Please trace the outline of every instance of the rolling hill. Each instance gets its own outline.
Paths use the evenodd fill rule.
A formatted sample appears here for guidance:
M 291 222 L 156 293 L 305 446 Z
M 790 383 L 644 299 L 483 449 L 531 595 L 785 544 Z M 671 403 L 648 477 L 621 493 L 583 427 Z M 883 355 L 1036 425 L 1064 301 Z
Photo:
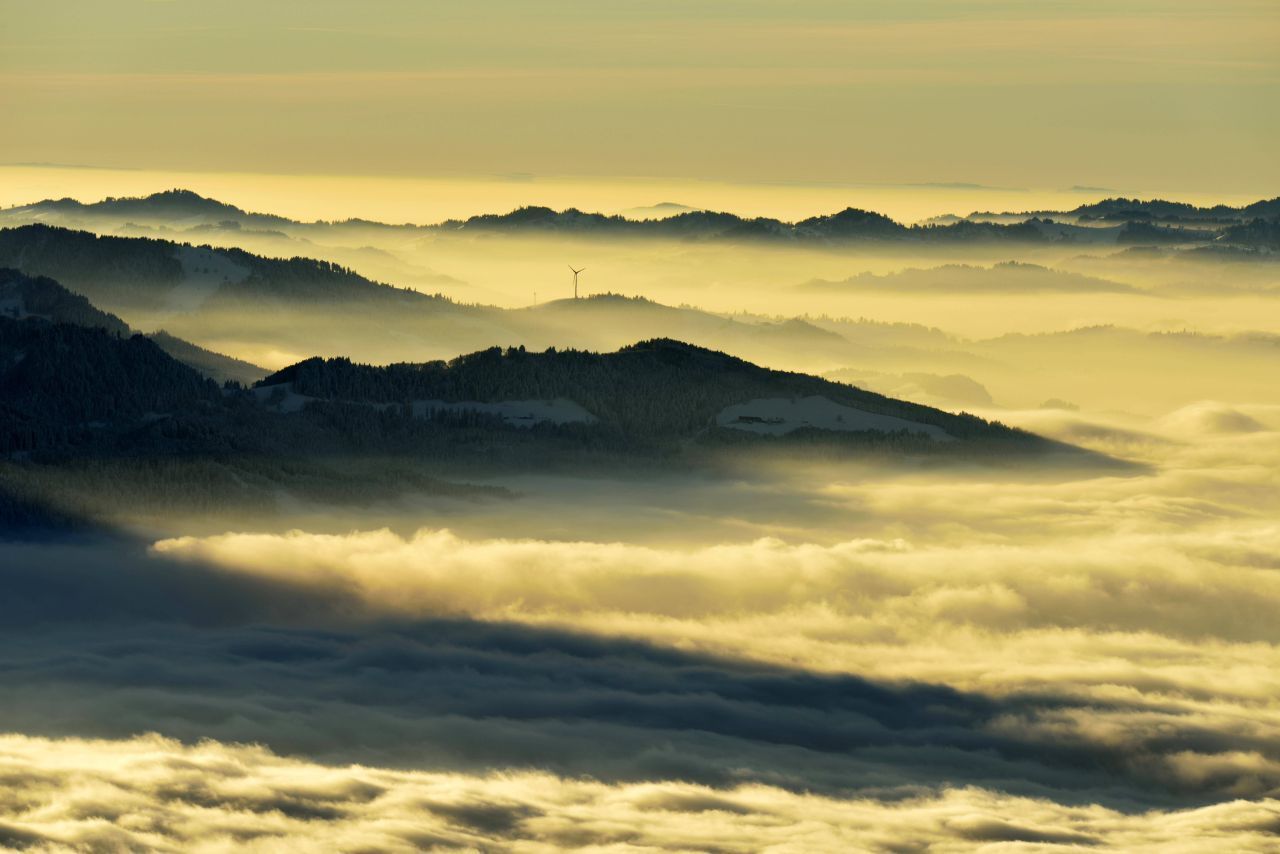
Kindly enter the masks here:
M 604 294 L 578 300 L 559 300 L 523 310 L 460 304 L 442 297 L 381 284 L 327 262 L 300 258 L 272 259 L 238 249 L 195 246 L 162 239 L 106 236 L 43 225 L 0 230 L 0 266 L 10 264 L 33 276 L 51 277 L 140 328 L 160 329 L 213 350 L 260 352 L 350 354 L 378 362 L 439 358 L 495 345 L 535 347 L 563 346 L 609 350 L 642 338 L 669 336 L 767 361 L 781 353 L 799 354 L 824 363 L 839 363 L 848 357 L 847 341 L 838 333 L 801 321 L 777 321 L 761 318 L 731 318 L 687 307 L 674 308 L 643 299 Z

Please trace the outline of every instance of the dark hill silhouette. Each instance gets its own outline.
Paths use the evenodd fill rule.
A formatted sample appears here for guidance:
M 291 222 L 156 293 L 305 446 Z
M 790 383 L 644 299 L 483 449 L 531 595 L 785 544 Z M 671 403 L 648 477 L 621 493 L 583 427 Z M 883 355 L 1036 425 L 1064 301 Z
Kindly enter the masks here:
M 847 208 L 835 214 L 809 218 L 796 223 L 794 229 L 797 236 L 833 239 L 850 238 L 900 238 L 909 233 L 909 229 L 881 214 L 854 208 Z
M 88 232 L 36 224 L 0 231 L 0 266 L 14 267 L 28 273 L 49 276 L 105 306 L 157 311 L 168 308 L 183 287 L 196 280 L 209 290 L 201 305 L 236 308 L 248 305 L 302 303 L 357 303 L 396 311 L 408 306 L 455 307 L 448 299 L 375 282 L 339 265 L 307 258 L 271 259 L 234 248 L 197 247 L 153 238 L 101 236 Z
M 0 319 L 0 350 L 5 364 L 0 372 L 0 404 L 3 408 L 5 447 L 12 451 L 62 444 L 94 444 L 97 433 L 110 434 L 162 412 L 214 410 L 223 403 L 218 385 L 177 361 L 144 336 L 119 337 L 100 328 L 22 320 Z
M 1124 245 L 1147 245 L 1204 243 L 1214 239 L 1215 232 L 1196 228 L 1161 226 L 1148 221 L 1126 221 L 1117 237 L 1117 243 Z
M 1241 207 L 1224 205 L 1202 206 L 1159 199 L 1144 200 L 1116 197 L 1078 207 L 1071 212 L 1084 221 L 1093 220 L 1115 221 L 1119 222 L 1153 220 L 1176 222 L 1219 222 L 1246 221 L 1254 218 L 1280 215 L 1280 197 L 1260 201 Z
M 543 353 L 494 348 L 443 362 L 376 367 L 355 364 L 345 359 L 312 359 L 293 365 L 264 379 L 259 386 L 290 384 L 294 392 L 321 400 L 389 404 L 418 400 L 497 402 L 503 400 L 570 399 L 586 408 L 607 428 L 644 443 L 688 438 L 708 430 L 716 415 L 727 406 L 759 398 L 799 398 L 817 395 L 856 409 L 938 426 L 958 439 L 1022 439 L 1029 435 L 970 415 L 954 415 L 812 376 L 766 369 L 727 354 L 668 339 L 654 339 L 608 353 L 549 350 Z
M 141 335 L 121 337 L 99 328 L 0 317 L 0 452 L 85 456 L 127 454 L 138 457 L 244 454 L 288 459 L 330 455 L 409 455 L 418 460 L 485 461 L 528 468 L 556 461 L 573 465 L 624 457 L 680 458 L 698 447 L 736 447 L 745 453 L 772 440 L 717 426 L 716 416 L 727 407 L 760 399 L 824 397 L 841 406 L 939 428 L 958 442 L 939 442 L 922 435 L 801 429 L 785 438 L 791 443 L 833 442 L 841 454 L 922 452 L 970 455 L 1041 452 L 1061 447 L 1038 437 L 966 414 L 956 415 L 808 375 L 772 371 L 728 355 L 667 339 L 650 340 L 610 353 L 489 349 L 443 362 L 372 367 L 341 359 L 309 359 L 273 374 L 250 391 L 232 384 L 224 388 L 168 355 L 157 343 Z M 576 423 L 511 423 L 476 406 L 420 411 L 408 405 L 413 401 L 492 402 L 568 400 L 591 415 Z
M 264 227 L 290 223 L 287 218 L 270 214 L 250 213 L 234 205 L 216 200 L 185 189 L 172 189 L 141 197 L 109 197 L 99 202 L 85 203 L 69 198 L 45 201 L 28 206 L 20 206 L 18 210 L 28 208 L 35 212 L 55 212 L 61 215 L 89 220 L 98 219 L 124 220 L 142 223 L 166 222 L 177 219 L 190 220 L 206 225 L 227 222 Z
M 0 210 L 0 223 L 22 224 L 41 221 L 78 227 L 133 224 L 179 227 L 196 235 L 203 230 L 244 228 L 297 236 L 337 230 L 397 230 L 414 234 L 441 231 L 456 233 L 522 233 L 576 235 L 587 237 L 640 237 L 689 240 L 788 241 L 817 244 L 910 239 L 923 242 L 1104 242 L 1115 237 L 1100 225 L 1143 222 L 1215 228 L 1280 215 L 1280 198 L 1260 201 L 1241 207 L 1222 205 L 1203 207 L 1174 201 L 1113 198 L 1063 211 L 1044 210 L 1019 213 L 974 212 L 965 217 L 935 217 L 929 224 L 906 226 L 878 213 L 850 207 L 832 214 L 813 216 L 793 223 L 767 217 L 747 218 L 726 212 L 686 211 L 669 217 L 633 219 L 570 208 L 558 211 L 544 206 L 526 206 L 503 214 L 485 214 L 428 225 L 400 225 L 361 220 L 299 222 L 275 215 L 255 213 L 185 190 L 172 190 L 145 197 L 112 199 L 86 204 L 70 199 L 48 200 Z

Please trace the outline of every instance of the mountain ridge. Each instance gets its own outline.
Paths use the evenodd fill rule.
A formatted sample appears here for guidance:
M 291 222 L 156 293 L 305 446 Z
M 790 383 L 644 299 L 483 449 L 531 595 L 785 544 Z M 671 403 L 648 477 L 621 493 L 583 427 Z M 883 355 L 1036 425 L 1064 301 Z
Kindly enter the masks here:
M 488 213 L 427 224 L 392 224 L 363 219 L 299 221 L 272 214 L 254 213 L 180 188 L 141 197 L 111 198 L 88 204 L 71 199 L 47 200 L 0 209 L 0 222 L 31 222 L 49 216 L 126 221 L 173 223 L 174 218 L 192 220 L 205 227 L 236 223 L 257 228 L 338 229 L 351 227 L 451 233 L 533 232 L 685 239 L 800 241 L 806 243 L 895 240 L 943 241 L 1088 242 L 1102 235 L 1119 236 L 1123 232 L 1106 228 L 1142 222 L 1158 230 L 1151 233 L 1170 241 L 1206 239 L 1203 234 L 1186 230 L 1185 225 L 1237 225 L 1280 217 L 1280 196 L 1237 207 L 1222 204 L 1205 207 L 1156 199 L 1144 200 L 1113 197 L 1071 209 L 997 213 L 976 211 L 962 217 L 934 217 L 931 222 L 909 225 L 852 205 L 831 214 L 815 215 L 792 222 L 770 217 L 743 217 L 733 213 L 686 209 L 666 217 L 634 219 L 620 215 L 588 212 L 572 207 L 560 210 L 538 205 L 521 206 L 506 213 Z

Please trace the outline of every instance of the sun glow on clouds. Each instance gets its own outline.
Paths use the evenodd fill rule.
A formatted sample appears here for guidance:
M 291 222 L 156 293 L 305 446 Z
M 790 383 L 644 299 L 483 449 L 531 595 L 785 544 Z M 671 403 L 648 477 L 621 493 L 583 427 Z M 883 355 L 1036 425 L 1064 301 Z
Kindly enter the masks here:
M 223 851 L 348 850 L 412 851 L 435 847 L 466 848 L 500 845 L 531 851 L 600 846 L 736 851 L 967 850 L 985 843 L 1101 846 L 1134 851 L 1264 851 L 1274 837 L 1280 801 L 1232 802 L 1195 809 L 1126 813 L 1097 806 L 1068 806 L 970 788 L 943 790 L 891 802 L 823 797 L 758 785 L 722 789 L 672 782 L 615 786 L 539 773 L 511 773 L 485 776 L 392 770 L 359 766 L 330 767 L 275 755 L 261 748 L 207 743 L 191 746 L 154 736 L 114 742 L 0 736 L 0 774 L 22 786 L 8 786 L 0 799 L 0 844 L 26 849 Z
M 250 532 L 160 540 L 152 550 L 161 557 L 210 562 L 229 570 L 318 590 L 338 591 L 367 617 L 447 615 L 628 629 L 688 644 L 814 667 L 849 669 L 893 667 L 883 649 L 868 654 L 867 644 L 921 651 L 931 637 L 944 649 L 961 638 L 988 639 L 992 656 L 1013 637 L 1032 642 L 1047 635 L 1163 636 L 1171 644 L 1223 643 L 1256 654 L 1277 639 L 1271 614 L 1280 601 L 1274 555 L 1280 551 L 1273 472 L 1280 459 L 1280 436 L 1237 409 L 1205 405 L 1181 410 L 1170 422 L 1188 442 L 1144 434 L 1151 471 L 1072 479 L 997 480 L 944 474 L 883 477 L 828 468 L 821 480 L 804 471 L 758 471 L 757 486 L 771 482 L 774 502 L 803 501 L 824 511 L 807 527 L 799 522 L 783 540 L 771 535 L 678 548 L 620 541 L 606 542 L 492 538 L 427 528 L 405 537 L 384 529 L 335 534 Z M 1219 421 L 1249 417 L 1250 430 L 1219 435 Z M 994 684 L 1017 670 L 992 666 L 983 678 Z M 725 517 L 741 512 L 728 498 L 703 496 L 721 502 Z M 843 520 L 851 535 L 832 538 L 833 520 Z M 1040 428 L 1073 429 L 1037 415 Z M 792 626 L 787 632 L 758 632 L 766 624 Z M 984 670 L 953 660 L 955 673 Z M 1254 408 L 1254 416 L 1274 420 L 1274 411 Z M 1114 441 L 1099 427 L 1103 447 Z
M 693 650 L 889 679 L 914 678 L 1000 693 L 1051 685 L 1103 698 L 1122 686 L 1199 706 L 1198 693 L 1211 690 L 1224 709 L 1254 706 L 1257 725 L 1280 737 L 1280 685 L 1274 614 L 1280 607 L 1280 582 L 1268 557 L 1280 551 L 1280 527 L 1261 525 L 1234 531 L 1164 536 L 1130 533 L 1030 545 L 913 548 L 901 541 L 858 540 L 829 546 L 791 546 L 775 540 L 682 551 L 613 544 L 462 540 L 446 531 L 423 531 L 407 539 L 384 530 L 340 536 L 307 534 L 239 534 L 160 541 L 154 549 L 164 556 L 203 560 L 299 585 L 341 591 L 366 618 L 452 616 L 515 621 L 645 638 Z
M 92 571 L 73 550 L 48 558 L 37 572 L 16 572 L 44 552 L 15 552 L 4 570 L 15 616 L 42 602 L 66 612 L 60 572 L 116 592 L 82 602 L 90 629 L 39 620 L 0 659 L 29 689 L 0 700 L 0 715 L 28 734 L 0 740 L 0 759 L 25 793 L 0 812 L 5 834 L 24 845 L 113 838 L 174 849 L 296 845 L 401 848 L 428 845 L 611 845 L 838 850 L 916 845 L 957 851 L 995 842 L 1264 851 L 1276 826 L 1280 771 L 1279 549 L 1274 473 L 1280 454 L 1274 408 L 1197 404 L 1138 430 L 1094 419 L 1093 440 L 1141 449 L 1147 470 L 1010 477 L 976 473 L 758 469 L 754 494 L 712 502 L 745 535 L 731 540 L 646 541 L 619 523 L 612 538 L 556 540 L 426 528 L 409 535 L 378 528 L 341 534 L 240 532 L 159 539 L 145 558 Z M 783 536 L 751 535 L 746 506 L 759 501 L 818 508 Z M 1050 432 L 1083 430 L 1084 415 L 1057 412 L 1019 415 Z M 615 499 L 705 506 L 709 493 L 656 491 Z M 130 607 L 132 629 L 107 627 Z M 183 741 L 129 737 L 152 730 Z
M 1280 638 L 1273 615 L 1280 610 L 1274 464 L 1280 457 L 1280 436 L 1268 429 L 1275 412 L 1255 407 L 1244 431 L 1227 406 L 1203 404 L 1160 422 L 1170 432 L 1144 446 L 1153 468 L 1143 474 L 1010 483 L 936 475 L 858 480 L 830 472 L 826 482 L 797 477 L 778 488 L 810 492 L 844 511 L 864 535 L 827 543 L 771 538 L 678 547 L 635 543 L 484 538 L 428 528 L 407 536 L 380 529 L 333 535 L 298 531 L 170 538 L 153 545 L 155 557 L 216 565 L 235 575 L 268 580 L 341 598 L 343 620 L 359 623 L 457 617 L 638 639 L 684 651 L 889 681 L 920 680 L 1010 701 L 1048 692 L 1066 705 L 1004 712 L 984 725 L 986 732 L 1051 744 L 1114 750 L 1128 773 L 1189 793 L 1210 786 L 1223 797 L 1267 798 L 1280 789 Z

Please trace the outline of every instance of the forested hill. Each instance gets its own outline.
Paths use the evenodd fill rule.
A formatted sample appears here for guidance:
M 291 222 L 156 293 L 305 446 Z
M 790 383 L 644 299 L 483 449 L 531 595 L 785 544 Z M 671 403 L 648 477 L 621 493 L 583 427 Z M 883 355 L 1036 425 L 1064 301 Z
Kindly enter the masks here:
M 100 310 L 85 297 L 69 290 L 56 281 L 43 276 L 31 277 L 11 268 L 0 268 L 0 315 L 14 319 L 33 317 L 43 318 L 53 322 L 103 329 L 116 336 L 126 336 L 130 334 L 129 326 L 117 316 Z
M 1025 433 L 966 414 L 955 415 L 809 375 L 770 370 L 722 353 L 667 339 L 654 339 L 608 353 L 548 350 L 540 353 L 523 350 L 492 348 L 452 360 L 378 367 L 356 364 L 346 359 L 312 359 L 291 366 L 261 381 L 260 387 L 290 383 L 293 393 L 329 401 L 399 404 L 420 400 L 495 402 L 509 400 L 572 400 L 594 415 L 605 428 L 642 441 L 692 437 L 707 429 L 724 408 L 756 399 L 822 397 L 865 412 L 892 416 L 938 427 L 960 439 L 1027 437 Z
M 728 355 L 665 339 L 648 341 L 613 352 L 486 350 L 446 362 L 371 367 L 340 359 L 302 361 L 252 387 L 220 386 L 176 360 L 145 336 L 120 337 L 104 329 L 0 317 L 0 452 L 85 456 L 126 453 L 131 456 L 245 454 L 284 459 L 317 455 L 408 454 L 420 460 L 480 460 L 528 468 L 554 459 L 569 465 L 610 456 L 678 456 L 697 444 L 732 445 L 746 452 L 769 438 L 723 425 L 725 409 L 772 400 L 838 408 L 853 419 L 892 417 L 896 426 L 797 429 L 785 437 L 788 442 L 831 442 L 854 456 L 871 447 L 884 454 L 919 451 L 960 454 L 1062 449 L 1044 439 L 968 415 L 955 415 L 810 376 L 768 370 Z M 918 432 L 945 434 L 940 442 Z
M 958 221 L 950 224 L 904 225 L 876 212 L 851 207 L 832 214 L 791 222 L 765 217 L 745 218 L 729 213 L 698 211 L 685 212 L 665 219 L 635 220 L 572 209 L 560 211 L 544 207 L 523 207 L 506 214 L 477 216 L 443 223 L 436 228 L 457 232 L 556 233 L 568 235 L 757 242 L 829 244 L 907 240 L 938 243 L 1094 241 L 1107 236 L 1114 240 L 1120 229 L 1107 231 L 1035 218 L 1012 223 Z
M 1258 218 L 1274 218 L 1280 216 L 1280 197 L 1259 201 L 1239 207 L 1225 205 L 1203 206 L 1157 199 L 1145 200 L 1118 197 L 1080 206 L 1070 212 L 1083 221 L 1094 220 L 1121 222 L 1152 220 L 1175 222 L 1248 222 Z
M 119 337 L 101 328 L 0 318 L 0 418 L 9 448 L 55 446 L 70 435 L 128 425 L 165 413 L 211 411 L 222 405 L 222 394 L 217 384 L 172 358 L 146 336 Z M 88 441 L 87 437 L 72 437 L 75 442 Z
M 766 217 L 744 218 L 730 213 L 703 211 L 688 211 L 663 219 L 635 220 L 616 215 L 584 212 L 574 208 L 558 211 L 546 207 L 533 206 L 520 208 L 505 214 L 487 214 L 441 223 L 440 229 L 462 231 L 533 231 L 675 238 L 755 239 L 769 238 L 812 240 L 867 239 L 901 238 L 910 235 L 911 229 L 879 213 L 851 208 L 829 215 L 816 216 L 792 223 Z
M 150 238 L 106 236 L 39 224 L 0 230 L 0 267 L 12 267 L 28 274 L 52 277 L 101 305 L 126 309 L 191 311 L 201 307 L 258 305 L 357 303 L 395 310 L 402 307 L 453 305 L 446 298 L 375 282 L 337 264 L 309 258 L 270 259 L 240 249 L 190 245 Z
M 144 197 L 110 197 L 98 202 L 86 203 L 70 198 L 52 199 L 10 210 L 28 209 L 40 213 L 54 213 L 69 217 L 123 219 L 138 222 L 165 222 L 175 220 L 193 220 L 204 223 L 233 221 L 251 225 L 268 227 L 289 224 L 289 220 L 281 216 L 248 212 L 236 206 L 200 195 L 190 190 L 174 189 L 154 193 Z
M 1243 208 L 1200 208 L 1172 203 L 1116 199 L 1067 211 L 1042 211 L 1019 214 L 974 213 L 966 217 L 942 217 L 926 223 L 907 225 L 875 212 L 852 207 L 830 214 L 790 222 L 766 217 L 745 218 L 729 213 L 689 211 L 661 219 L 635 220 L 570 208 L 561 211 L 539 206 L 523 207 L 505 214 L 487 214 L 443 223 L 434 228 L 456 232 L 553 233 L 567 235 L 814 244 L 833 245 L 902 240 L 935 244 L 1021 243 L 1188 244 L 1213 243 L 1254 247 L 1253 232 L 1243 232 L 1230 228 L 1275 221 L 1280 214 L 1280 200 L 1260 202 Z

